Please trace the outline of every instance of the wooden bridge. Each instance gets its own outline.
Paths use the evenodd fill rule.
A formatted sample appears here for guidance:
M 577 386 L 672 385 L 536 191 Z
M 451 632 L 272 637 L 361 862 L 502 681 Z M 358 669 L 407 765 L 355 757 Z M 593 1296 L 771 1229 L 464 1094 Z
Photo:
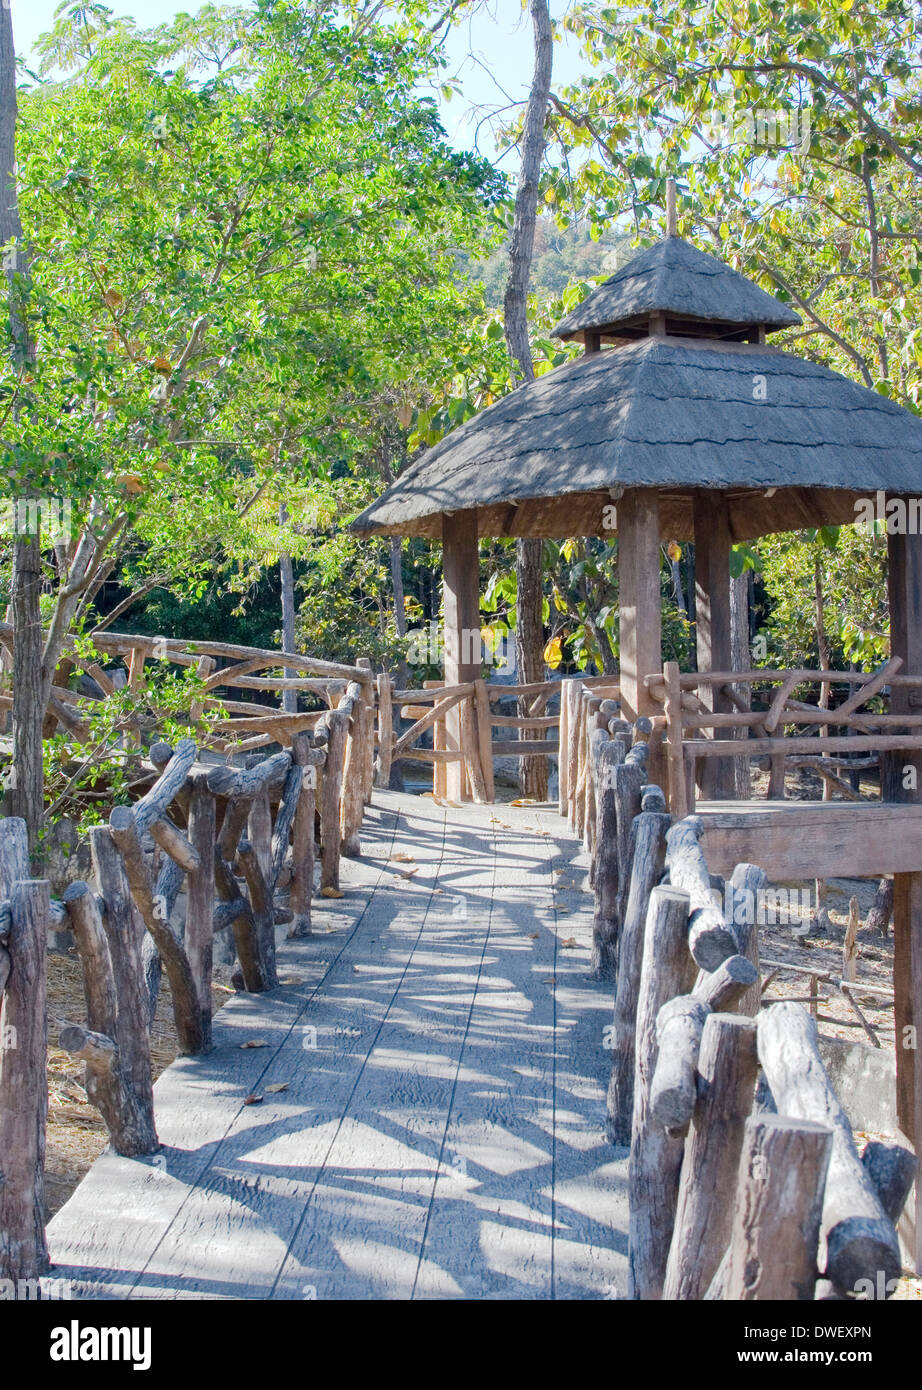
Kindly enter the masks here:
M 444 807 L 429 799 L 379 792 L 362 828 L 363 859 L 342 863 L 343 898 L 315 901 L 313 934 L 279 948 L 279 990 L 235 996 L 214 1019 L 214 1051 L 174 1062 L 154 1087 L 161 1152 L 139 1159 L 105 1153 L 47 1230 L 54 1277 L 73 1280 L 75 1298 L 599 1298 L 626 1294 L 627 1161 L 605 1137 L 605 1094 L 611 1057 L 600 1044 L 611 1017 L 611 990 L 588 979 L 593 898 L 586 890 L 586 858 L 557 813 L 531 807 Z

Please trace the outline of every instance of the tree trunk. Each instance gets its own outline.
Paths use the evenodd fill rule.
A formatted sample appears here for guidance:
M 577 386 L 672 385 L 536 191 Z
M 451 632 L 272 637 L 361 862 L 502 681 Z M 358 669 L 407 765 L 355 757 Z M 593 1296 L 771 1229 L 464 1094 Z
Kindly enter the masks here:
M 44 703 L 42 699 L 42 632 L 39 598 L 41 583 L 41 560 L 38 507 L 27 505 L 36 485 L 27 483 L 17 501 L 27 504 L 15 509 L 11 602 L 10 606 L 14 635 L 13 705 L 12 710 L 13 772 L 11 790 L 11 812 L 26 821 L 31 849 L 35 849 L 43 812 L 42 726 Z M 14 363 L 22 373 L 33 356 L 27 328 L 22 316 L 21 305 L 27 271 L 15 182 L 16 70 L 10 6 L 0 6 L 0 245 L 16 242 L 4 260 L 8 284 L 8 303 Z
M 549 99 L 553 55 L 552 30 L 548 0 L 528 0 L 534 34 L 534 72 L 523 126 L 521 164 L 510 249 L 510 270 L 504 298 L 504 320 L 506 341 L 518 385 L 534 379 L 527 323 L 527 292 L 533 252 L 540 167 L 545 148 L 545 122 Z M 516 541 L 517 591 L 516 656 L 518 681 L 526 683 L 542 680 L 544 672 L 541 569 L 542 541 L 529 538 Z M 545 800 L 548 793 L 547 759 L 539 756 L 521 759 L 522 790 L 526 795 Z M 523 728 L 522 739 L 544 736 Z M 519 714 L 526 717 L 528 710 L 523 699 Z
M 289 553 L 279 553 L 279 563 L 281 594 L 282 634 L 282 651 L 295 653 L 295 598 L 292 559 Z M 287 689 L 282 692 L 282 709 L 288 713 L 297 713 L 297 690 Z M 283 528 L 289 517 L 285 503 L 279 505 L 279 525 Z M 295 678 L 299 672 L 289 669 L 285 669 L 284 674 L 286 678 Z

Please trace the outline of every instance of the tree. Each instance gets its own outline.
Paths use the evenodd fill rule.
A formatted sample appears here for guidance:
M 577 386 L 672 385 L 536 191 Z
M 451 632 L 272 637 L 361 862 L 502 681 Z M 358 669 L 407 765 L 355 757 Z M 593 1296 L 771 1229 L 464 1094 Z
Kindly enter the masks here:
M 43 45 L 47 68 L 76 69 L 65 81 L 45 80 L 30 92 L 20 154 L 21 208 L 34 258 L 29 325 L 35 337 L 35 365 L 25 398 L 10 364 L 0 381 L 8 400 L 19 389 L 20 408 L 3 421 L 3 466 L 15 494 L 41 476 L 45 493 L 67 502 L 72 532 L 42 552 L 43 580 L 52 597 L 40 676 L 26 682 L 31 709 L 44 713 L 61 650 L 75 623 L 90 618 L 99 589 L 123 559 L 140 592 L 160 581 L 191 588 L 200 583 L 217 554 L 249 556 L 256 571 L 267 561 L 262 538 L 270 516 L 278 538 L 279 505 L 308 478 L 350 466 L 368 452 L 370 407 L 387 385 L 446 371 L 467 293 L 453 282 L 456 252 L 488 238 L 488 216 L 503 184 L 483 163 L 448 150 L 432 107 L 414 91 L 431 49 L 362 15 L 351 26 L 333 22 L 325 7 L 266 0 L 254 9 L 211 10 L 141 34 L 96 6 L 89 26 L 76 9 L 63 14 Z
M 529 7 L 533 25 L 535 59 L 532 83 L 524 119 L 521 141 L 522 154 L 509 256 L 509 277 L 504 299 L 505 335 L 515 375 L 526 383 L 534 378 L 527 318 L 527 290 L 533 254 L 540 169 L 545 147 L 545 123 L 548 106 L 552 68 L 552 27 L 547 0 L 530 0 Z M 542 604 L 542 540 L 522 537 L 516 543 L 517 594 L 516 663 L 519 680 L 525 684 L 541 680 L 544 674 Z M 543 801 L 548 795 L 547 760 L 539 756 L 521 759 L 522 791 Z M 523 696 L 520 712 L 525 717 L 530 702 Z M 523 730 L 523 738 L 529 738 L 529 731 Z

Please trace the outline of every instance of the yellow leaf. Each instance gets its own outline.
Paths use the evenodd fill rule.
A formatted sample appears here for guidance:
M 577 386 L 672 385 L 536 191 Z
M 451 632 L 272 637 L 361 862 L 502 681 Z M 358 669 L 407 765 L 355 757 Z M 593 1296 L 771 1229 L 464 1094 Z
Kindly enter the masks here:
M 669 558 L 672 562 L 677 563 L 682 559 L 682 549 L 680 545 L 673 541 L 668 544 L 667 549 L 667 553 Z
M 546 663 L 551 669 L 555 669 L 560 665 L 562 658 L 562 649 L 561 638 L 558 636 L 549 640 L 544 649 L 544 659 Z
M 343 897 L 344 895 L 341 891 L 333 887 L 328 886 L 321 889 L 321 895 L 327 898 L 338 899 Z
M 241 1050 L 266 1047 L 269 1045 L 267 1041 L 263 1039 L 258 1038 L 256 1039 L 252 1039 L 240 1045 Z

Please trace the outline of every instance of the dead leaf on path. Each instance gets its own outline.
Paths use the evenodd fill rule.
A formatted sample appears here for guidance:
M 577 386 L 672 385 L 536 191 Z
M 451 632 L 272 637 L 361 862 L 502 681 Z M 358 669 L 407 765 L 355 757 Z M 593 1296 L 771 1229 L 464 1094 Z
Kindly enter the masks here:
M 333 887 L 328 886 L 321 889 L 321 895 L 327 898 L 336 899 L 342 898 L 344 895 L 342 891 Z
M 290 1083 L 286 1082 L 281 1083 L 274 1083 L 266 1087 L 266 1092 L 275 1094 L 286 1091 L 289 1087 Z
M 575 938 L 569 938 L 561 941 L 560 944 L 563 948 L 570 948 L 575 947 L 579 944 Z
M 534 940 L 539 939 L 540 934 L 538 931 L 533 933 L 529 934 L 529 939 Z
M 284 986 L 297 986 L 304 983 L 303 977 L 297 976 L 290 976 L 281 979 L 280 983 Z
M 543 983 L 552 984 L 556 984 L 556 976 L 551 976 L 549 977 L 545 977 L 542 981 Z
M 415 862 L 414 856 L 404 851 L 395 851 L 390 857 L 390 862 Z
M 269 1045 L 267 1041 L 258 1037 L 257 1039 L 251 1039 L 240 1045 L 241 1050 L 266 1047 Z
M 419 866 L 414 866 L 413 868 L 403 871 L 399 871 L 398 876 L 404 879 L 410 879 L 415 874 L 419 872 Z
M 248 1106 L 258 1104 L 262 1102 L 264 1098 L 262 1095 L 252 1094 L 245 1098 L 243 1103 Z
M 509 804 L 513 806 L 520 806 L 518 807 L 529 806 L 539 804 L 536 798 L 518 798 L 512 800 Z

